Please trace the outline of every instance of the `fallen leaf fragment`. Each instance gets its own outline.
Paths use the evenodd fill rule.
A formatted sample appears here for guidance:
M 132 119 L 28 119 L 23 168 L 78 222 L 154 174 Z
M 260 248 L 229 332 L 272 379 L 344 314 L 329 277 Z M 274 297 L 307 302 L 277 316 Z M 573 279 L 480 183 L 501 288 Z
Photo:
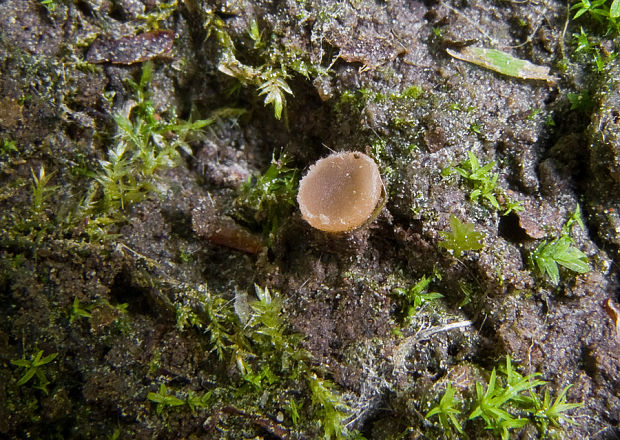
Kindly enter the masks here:
M 549 74 L 550 68 L 546 66 L 535 65 L 526 60 L 516 58 L 509 54 L 498 50 L 472 46 L 462 48 L 459 52 L 450 49 L 446 49 L 447 53 L 453 57 L 502 74 L 522 79 L 544 80 L 550 82 L 555 82 L 557 79 Z

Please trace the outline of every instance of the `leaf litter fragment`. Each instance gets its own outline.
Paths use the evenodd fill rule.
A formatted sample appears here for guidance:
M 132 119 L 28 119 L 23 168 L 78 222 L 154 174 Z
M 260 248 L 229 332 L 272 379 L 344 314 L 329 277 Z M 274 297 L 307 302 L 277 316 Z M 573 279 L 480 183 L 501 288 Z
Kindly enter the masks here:
M 453 57 L 479 66 L 502 74 L 522 79 L 527 79 L 542 80 L 554 83 L 557 79 L 549 74 L 550 68 L 546 66 L 535 65 L 526 60 L 517 58 L 507 53 L 498 50 L 472 46 L 461 48 L 460 52 L 446 48 L 447 53 Z

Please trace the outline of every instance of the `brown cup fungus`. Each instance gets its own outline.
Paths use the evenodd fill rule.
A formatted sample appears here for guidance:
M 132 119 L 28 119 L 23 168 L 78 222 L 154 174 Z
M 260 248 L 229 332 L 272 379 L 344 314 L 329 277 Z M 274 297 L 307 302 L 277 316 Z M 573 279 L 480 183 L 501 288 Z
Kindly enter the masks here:
M 378 203 L 383 199 L 383 183 L 376 163 L 368 156 L 359 152 L 344 152 L 332 154 L 316 162 L 300 182 L 297 199 L 302 216 L 311 226 L 320 230 L 333 233 L 351 231 L 363 225 L 372 218 L 383 205 Z

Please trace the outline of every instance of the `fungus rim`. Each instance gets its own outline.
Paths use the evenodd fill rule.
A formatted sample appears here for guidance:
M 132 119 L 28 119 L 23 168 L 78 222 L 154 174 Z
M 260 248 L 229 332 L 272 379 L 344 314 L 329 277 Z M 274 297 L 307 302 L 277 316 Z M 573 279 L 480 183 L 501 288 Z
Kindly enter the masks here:
M 331 154 L 319 159 L 311 165 L 306 173 L 300 181 L 297 197 L 297 201 L 302 217 L 312 228 L 331 234 L 349 233 L 358 230 L 367 226 L 376 219 L 385 205 L 387 200 L 387 192 L 378 166 L 376 162 L 371 156 L 367 155 L 360 151 L 339 151 Z M 352 156 L 360 160 L 360 156 L 368 166 L 367 171 L 371 173 L 370 179 L 375 182 L 368 193 L 371 202 L 376 199 L 374 204 L 367 214 L 363 210 L 361 216 L 365 218 L 360 222 L 356 220 L 347 222 L 339 221 L 347 227 L 341 229 L 327 223 L 316 220 L 323 214 L 319 213 L 312 213 L 309 209 L 306 203 L 302 203 L 301 198 L 305 186 L 304 183 L 308 177 L 313 175 L 313 171 L 321 170 L 321 166 L 328 165 L 324 161 L 331 159 L 345 159 L 346 161 L 347 156 Z M 327 224 L 328 228 L 323 227 Z

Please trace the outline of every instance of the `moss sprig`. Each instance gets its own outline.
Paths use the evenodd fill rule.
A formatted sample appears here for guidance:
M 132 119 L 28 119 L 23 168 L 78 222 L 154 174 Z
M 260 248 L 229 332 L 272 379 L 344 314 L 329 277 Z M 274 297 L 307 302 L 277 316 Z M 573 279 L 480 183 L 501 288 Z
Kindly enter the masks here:
M 534 425 L 542 438 L 556 437 L 562 434 L 561 422 L 575 424 L 574 419 L 566 413 L 583 405 L 579 403 L 566 403 L 566 396 L 571 384 L 562 389 L 556 398 L 552 399 L 547 382 L 540 378 L 540 372 L 522 376 L 513 366 L 510 356 L 506 356 L 504 364 L 493 369 L 486 383 L 475 382 L 475 398 L 459 399 L 456 389 L 449 383 L 439 402 L 427 412 L 426 418 L 438 417 L 440 428 L 449 439 L 455 436 L 459 438 L 469 438 L 467 431 L 478 420 L 484 421 L 484 427 L 503 440 L 507 440 L 510 436 L 511 431 L 516 431 L 530 424 Z M 468 413 L 467 419 L 463 416 Z

